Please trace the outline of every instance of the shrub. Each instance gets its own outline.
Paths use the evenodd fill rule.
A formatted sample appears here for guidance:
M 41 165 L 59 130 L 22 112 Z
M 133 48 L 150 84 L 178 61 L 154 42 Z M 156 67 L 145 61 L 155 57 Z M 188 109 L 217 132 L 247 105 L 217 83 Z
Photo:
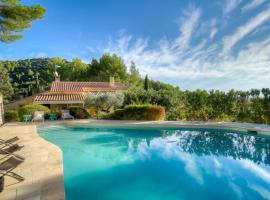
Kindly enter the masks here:
M 108 118 L 114 119 L 131 120 L 164 120 L 165 116 L 165 111 L 164 107 L 156 105 L 127 105 L 129 106 L 125 106 L 124 109 L 120 109 L 115 111 L 115 112 L 108 116 Z
M 69 110 L 70 110 L 70 114 L 74 116 L 75 118 L 80 119 L 85 119 L 89 118 L 89 114 L 86 109 L 83 108 L 78 106 L 73 106 L 75 107 L 70 107 Z
M 14 122 L 19 121 L 19 118 L 18 111 L 14 110 L 6 110 L 4 114 L 5 122 Z
M 35 111 L 44 111 L 45 115 L 48 115 L 50 113 L 50 109 L 48 107 L 38 104 L 29 104 L 31 105 L 26 105 L 20 108 L 18 112 L 20 120 L 22 121 L 23 119 L 23 115 L 33 115 Z

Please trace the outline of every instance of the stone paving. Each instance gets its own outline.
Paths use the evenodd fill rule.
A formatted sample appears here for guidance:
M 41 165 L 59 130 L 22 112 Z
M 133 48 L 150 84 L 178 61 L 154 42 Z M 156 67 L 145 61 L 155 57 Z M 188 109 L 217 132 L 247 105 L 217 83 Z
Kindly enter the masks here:
M 50 143 L 38 136 L 35 125 L 12 125 L 8 124 L 0 127 L 0 139 L 6 139 L 16 136 L 20 138 L 17 144 L 25 146 L 15 153 L 25 158 L 23 163 L 13 170 L 16 173 L 25 178 L 25 180 L 19 183 L 11 177 L 5 176 L 5 188 L 0 194 L 0 200 L 60 200 L 65 199 L 63 179 L 62 156 L 61 150 L 56 146 Z M 0 154 L 0 162 L 2 162 L 9 157 Z

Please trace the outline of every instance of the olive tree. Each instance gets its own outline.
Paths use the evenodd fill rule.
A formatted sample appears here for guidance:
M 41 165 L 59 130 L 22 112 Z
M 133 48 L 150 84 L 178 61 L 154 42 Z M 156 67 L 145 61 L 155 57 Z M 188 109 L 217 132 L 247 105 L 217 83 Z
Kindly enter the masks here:
M 124 95 L 121 93 L 106 93 L 102 94 L 90 94 L 85 98 L 84 103 L 84 107 L 88 108 L 93 107 L 97 108 L 99 112 L 100 111 L 109 112 L 110 110 L 118 108 L 122 106 L 123 104 L 124 99 Z

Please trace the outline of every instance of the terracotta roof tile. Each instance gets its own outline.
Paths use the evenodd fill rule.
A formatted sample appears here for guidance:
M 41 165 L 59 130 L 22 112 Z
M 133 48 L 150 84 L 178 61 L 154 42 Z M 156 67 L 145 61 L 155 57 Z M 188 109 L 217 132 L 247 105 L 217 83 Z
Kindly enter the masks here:
M 63 103 L 71 103 L 69 102 L 76 103 L 82 103 L 84 99 L 84 95 L 89 92 L 109 92 L 121 90 L 125 90 L 128 88 L 123 84 L 119 83 L 115 83 L 112 87 L 109 82 L 69 82 L 55 81 L 52 83 L 51 90 L 48 92 L 40 94 L 35 97 L 34 102 L 38 103 L 42 103 L 47 104 L 60 102 Z
M 38 103 L 39 102 L 70 102 L 83 102 L 84 98 L 85 97 L 81 94 L 60 94 L 46 93 L 42 93 L 44 94 L 40 94 L 35 97 L 34 102 Z
M 128 88 L 123 84 L 121 83 L 115 83 L 114 86 L 111 86 L 109 82 L 72 82 L 58 81 L 54 81 L 52 84 L 51 88 L 51 92 L 82 92 L 86 90 L 93 91 L 107 91 L 124 90 Z

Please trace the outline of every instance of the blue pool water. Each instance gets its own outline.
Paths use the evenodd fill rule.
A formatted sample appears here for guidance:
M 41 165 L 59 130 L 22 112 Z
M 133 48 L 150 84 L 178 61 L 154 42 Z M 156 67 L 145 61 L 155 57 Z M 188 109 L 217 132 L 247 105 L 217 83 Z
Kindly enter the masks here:
M 209 200 L 248 199 L 252 200 L 261 199 L 270 199 L 270 137 L 259 135 L 249 135 L 243 132 L 237 132 L 229 130 L 201 129 L 135 128 L 126 128 L 114 127 L 98 128 L 56 126 L 52 127 L 39 128 L 39 134 L 47 140 L 59 146 L 63 150 L 64 173 L 66 200 L 180 200 L 188 200 L 205 199 Z

